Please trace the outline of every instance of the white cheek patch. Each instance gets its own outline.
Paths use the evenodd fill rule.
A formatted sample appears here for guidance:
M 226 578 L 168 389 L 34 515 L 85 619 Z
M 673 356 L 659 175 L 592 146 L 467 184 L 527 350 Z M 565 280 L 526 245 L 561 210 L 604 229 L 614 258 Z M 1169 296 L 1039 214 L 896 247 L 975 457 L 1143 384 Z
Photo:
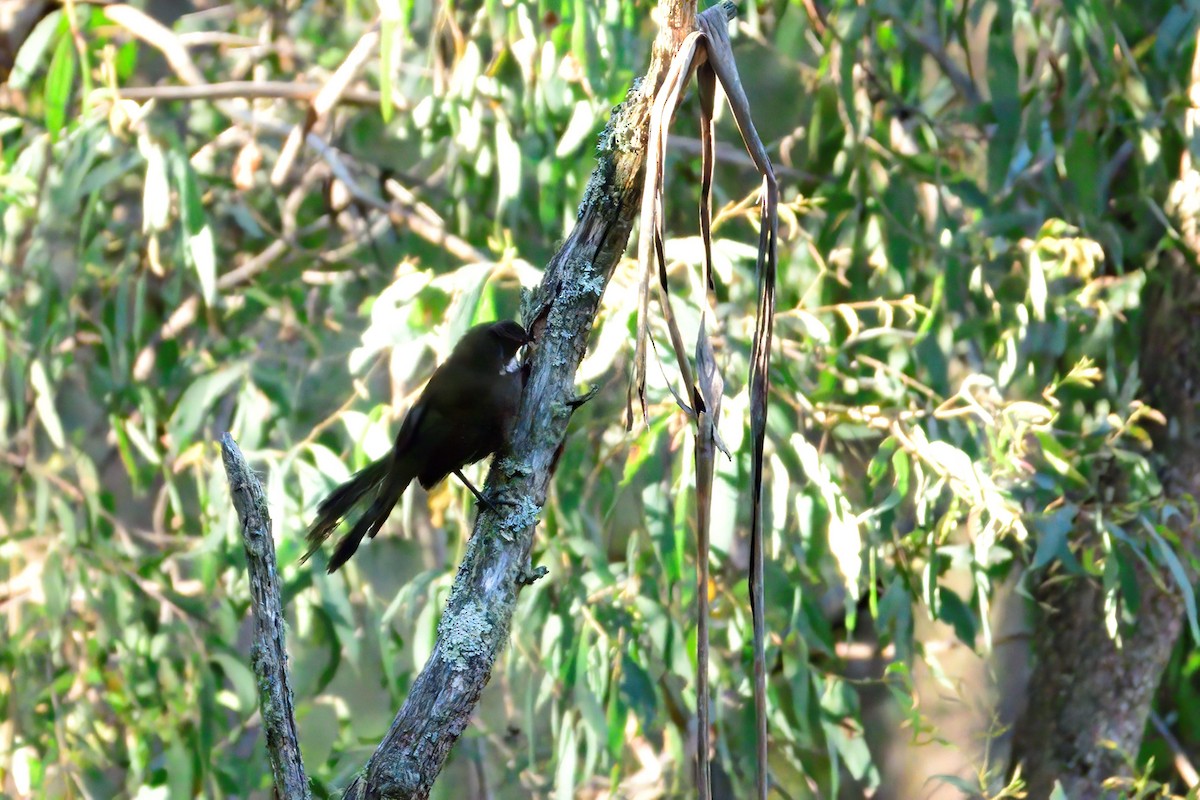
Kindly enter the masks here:
M 517 356 L 515 356 L 502 368 L 501 374 L 510 374 L 520 370 L 520 365 Z

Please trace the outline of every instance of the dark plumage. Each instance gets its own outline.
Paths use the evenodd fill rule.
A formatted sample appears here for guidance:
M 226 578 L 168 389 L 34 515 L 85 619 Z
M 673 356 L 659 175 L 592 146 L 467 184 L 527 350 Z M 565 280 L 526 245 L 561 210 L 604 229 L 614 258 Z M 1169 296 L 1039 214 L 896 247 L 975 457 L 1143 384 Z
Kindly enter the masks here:
M 369 499 L 370 504 L 336 546 L 326 570 L 332 574 L 352 556 L 365 536 L 374 537 L 413 478 L 428 490 L 452 472 L 458 475 L 477 497 L 483 499 L 458 470 L 492 454 L 508 440 L 524 386 L 524 371 L 517 365 L 516 353 L 530 338 L 522 326 L 513 321 L 479 324 L 465 333 L 444 363 L 437 368 L 420 397 L 404 418 L 391 452 L 354 475 L 325 498 L 307 535 L 309 547 L 302 560 L 307 560 L 350 512 Z

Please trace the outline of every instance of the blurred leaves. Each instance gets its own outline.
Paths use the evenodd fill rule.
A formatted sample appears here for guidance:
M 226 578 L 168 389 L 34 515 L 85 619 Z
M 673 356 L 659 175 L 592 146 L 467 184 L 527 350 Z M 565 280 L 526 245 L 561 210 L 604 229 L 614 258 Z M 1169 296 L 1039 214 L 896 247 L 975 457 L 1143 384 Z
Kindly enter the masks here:
M 5 632 L 0 638 L 0 788 L 17 796 L 244 796 L 267 789 L 245 651 L 246 588 L 236 530 L 212 440 L 228 428 L 266 476 L 286 592 L 304 752 L 321 787 L 344 785 L 373 747 L 429 648 L 472 512 L 457 484 L 410 494 L 361 564 L 334 578 L 296 567 L 301 528 L 326 490 L 386 448 L 398 417 L 463 329 L 479 319 L 512 315 L 573 221 L 594 162 L 590 145 L 645 63 L 654 27 L 646 0 L 424 4 L 302 4 L 282 19 L 248 3 L 171 22 L 207 81 L 322 82 L 380 12 L 381 52 L 320 133 L 362 187 L 403 186 L 430 236 L 346 193 L 324 156 L 310 147 L 281 191 L 266 183 L 286 130 L 304 118 L 301 101 L 114 100 L 90 87 L 179 87 L 152 48 L 83 6 L 53 10 L 26 38 L 0 97 L 0 566 Z M 1172 424 L 1142 398 L 1142 301 L 1165 251 L 1185 246 L 1167 206 L 1190 140 L 1183 124 L 1197 17 L 1175 5 L 971 3 L 955 9 L 834 3 L 817 31 L 801 2 L 746 5 L 734 45 L 752 110 L 780 179 L 779 281 L 763 480 L 772 773 L 791 798 L 861 794 L 883 779 L 848 672 L 866 613 L 889 661 L 879 678 L 919 746 L 937 737 L 913 674 L 938 665 L 925 620 L 946 622 L 952 639 L 987 649 L 994 592 L 1019 566 L 1103 585 L 1114 637 L 1140 613 L 1133 565 L 1180 584 L 1192 568 L 1168 524 L 1182 511 L 1163 502 L 1154 438 Z M 533 556 L 551 575 L 523 592 L 510 645 L 445 782 L 456 790 L 482 772 L 499 798 L 568 796 L 612 786 L 646 797 L 688 795 L 697 566 L 693 552 L 695 443 L 668 387 L 681 381 L 674 365 L 646 372 L 647 427 L 627 438 L 619 423 L 638 310 L 635 267 L 624 262 L 606 292 L 581 380 L 602 388 L 573 418 Z M 718 147 L 713 186 L 713 302 L 704 325 L 725 390 L 718 430 L 733 459 L 716 458 L 712 492 L 711 657 L 715 762 L 738 798 L 752 786 L 750 615 L 745 585 L 750 478 L 749 375 L 756 286 L 754 168 L 743 155 Z M 708 300 L 694 218 L 702 136 L 685 100 L 663 161 L 663 275 L 683 337 L 697 333 Z M 1189 641 L 1167 677 L 1170 695 L 1187 698 L 1200 666 Z M 453 234 L 490 259 L 468 263 L 442 245 Z M 946 782 L 1001 798 L 1010 788 L 956 776 Z M 1200 732 L 1183 699 L 1178 722 L 1190 748 Z M 652 322 L 646 332 L 661 353 L 672 347 L 668 327 Z M 717 142 L 737 140 L 735 122 L 717 111 Z M 1152 775 L 1168 781 L 1170 758 L 1159 754 Z

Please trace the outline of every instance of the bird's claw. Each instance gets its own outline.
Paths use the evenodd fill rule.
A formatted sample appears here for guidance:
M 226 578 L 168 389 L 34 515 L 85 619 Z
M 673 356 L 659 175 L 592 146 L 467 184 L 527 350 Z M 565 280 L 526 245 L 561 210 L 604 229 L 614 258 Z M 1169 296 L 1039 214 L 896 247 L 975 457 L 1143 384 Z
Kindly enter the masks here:
M 581 406 L 592 399 L 599 392 L 599 385 L 594 385 L 587 391 L 570 399 L 566 403 L 572 410 L 576 410 Z
M 515 501 L 502 489 L 488 494 L 481 493 L 477 498 L 477 506 L 481 507 L 498 514 L 502 513 L 504 507 L 512 508 L 520 505 Z

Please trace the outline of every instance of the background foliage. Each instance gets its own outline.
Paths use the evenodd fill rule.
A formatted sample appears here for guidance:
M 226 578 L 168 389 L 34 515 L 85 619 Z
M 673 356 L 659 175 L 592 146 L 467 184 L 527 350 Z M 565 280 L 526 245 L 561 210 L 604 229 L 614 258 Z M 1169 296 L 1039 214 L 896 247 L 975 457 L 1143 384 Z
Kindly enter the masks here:
M 366 556 L 335 577 L 297 563 L 304 523 L 326 490 L 387 449 L 397 418 L 462 330 L 476 321 L 517 314 L 521 294 L 574 220 L 606 116 L 644 66 L 655 25 L 648 0 L 380 3 L 201 4 L 201 10 L 159 8 L 208 81 L 323 81 L 382 12 L 383 48 L 318 134 L 335 146 L 357 186 L 334 180 L 329 159 L 308 147 L 277 187 L 269 180 L 287 127 L 302 119 L 302 103 L 275 99 L 203 101 L 113 99 L 112 88 L 177 84 L 172 63 L 97 7 L 64 3 L 32 30 L 0 98 L 0 575 L 6 634 L 0 640 L 0 789 L 12 796 L 265 797 L 269 784 L 247 656 L 247 582 L 214 438 L 229 429 L 267 478 L 290 611 L 292 659 L 305 760 L 321 791 L 345 784 L 373 748 L 428 652 L 472 510 L 456 483 L 410 494 Z M 1168 529 L 1149 434 L 1162 416 L 1139 401 L 1141 297 L 1164 251 L 1184 247 L 1176 224 L 1197 9 L 1195 2 L 831 3 L 816 17 L 799 0 L 744 4 L 736 47 L 758 126 L 777 163 L 786 208 L 768 454 L 768 611 L 773 771 L 782 797 L 916 796 L 903 783 L 879 784 L 894 768 L 894 744 L 958 750 L 948 786 L 997 797 L 1005 785 L 1004 733 L 1021 685 L 960 679 L 950 661 L 991 664 L 1019 626 L 1029 568 L 1104 582 L 1114 637 L 1137 618 L 1130 564 L 1144 558 L 1169 582 L 1185 572 Z M 551 575 L 523 592 L 512 639 L 440 791 L 487 785 L 498 797 L 687 796 L 693 665 L 692 436 L 655 366 L 651 424 L 628 435 L 622 427 L 636 292 L 631 264 L 610 285 L 579 380 L 602 389 L 575 417 L 534 553 Z M 753 313 L 754 169 L 732 145 L 718 151 L 718 356 L 728 382 L 721 434 L 735 457 L 721 464 L 715 492 L 713 626 L 716 750 L 727 792 L 746 797 L 753 757 L 747 595 L 747 361 Z M 672 142 L 668 252 L 682 326 L 698 325 L 697 123 L 680 115 Z M 1199 742 L 1195 608 L 1163 690 L 1162 716 L 1187 747 Z M 1150 788 L 1174 778 L 1163 741 L 1152 736 L 1135 759 Z M 968 733 L 919 698 L 949 697 Z M 719 120 L 718 138 L 737 143 L 731 120 Z

